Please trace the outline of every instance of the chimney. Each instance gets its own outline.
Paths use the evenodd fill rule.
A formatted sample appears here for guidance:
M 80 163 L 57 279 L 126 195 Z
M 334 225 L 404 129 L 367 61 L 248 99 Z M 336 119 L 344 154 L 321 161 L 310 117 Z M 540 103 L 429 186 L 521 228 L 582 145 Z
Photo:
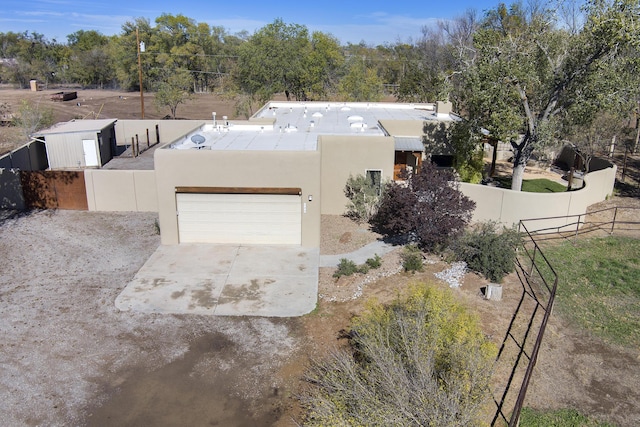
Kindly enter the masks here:
M 437 101 L 436 104 L 436 114 L 441 115 L 449 115 L 452 111 L 452 103 L 449 101 Z

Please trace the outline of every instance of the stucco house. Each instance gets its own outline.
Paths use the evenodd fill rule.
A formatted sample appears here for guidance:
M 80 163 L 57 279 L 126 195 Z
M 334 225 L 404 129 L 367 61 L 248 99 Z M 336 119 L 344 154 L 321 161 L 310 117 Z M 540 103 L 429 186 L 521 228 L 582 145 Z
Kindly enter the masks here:
M 400 170 L 417 169 L 425 159 L 423 138 L 426 124 L 454 122 L 460 118 L 451 112 L 451 103 L 430 104 L 315 102 L 269 102 L 248 120 L 229 120 L 212 113 L 211 120 L 87 120 L 62 124 L 42 134 L 51 169 L 79 169 L 84 179 L 87 209 L 101 211 L 158 211 L 162 243 L 171 245 L 185 242 L 260 244 L 290 244 L 314 247 L 319 246 L 321 214 L 343 215 L 348 201 L 344 195 L 344 187 L 350 175 L 362 174 L 375 183 L 400 179 Z M 473 221 L 497 221 L 509 226 L 527 218 L 553 217 L 542 226 L 559 227 L 570 222 L 565 216 L 584 213 L 589 205 L 603 200 L 611 194 L 617 169 L 608 163 L 585 177 L 586 187 L 579 191 L 549 194 L 526 193 L 461 182 L 460 190 L 476 202 Z M 147 151 L 138 158 L 116 158 L 106 161 L 111 155 L 138 140 Z M 12 152 L 6 162 L 11 168 L 20 155 Z M 7 176 L 16 182 L 15 176 L 0 171 L 0 177 Z M 39 141 L 24 147 L 28 151 Z M 10 191 L 18 193 L 14 184 Z
M 361 174 L 378 183 L 397 178 L 401 169 L 419 167 L 423 159 L 424 146 L 422 140 L 424 122 L 431 120 L 455 121 L 448 103 L 427 104 L 303 102 L 269 102 L 248 121 L 230 121 L 212 116 L 212 121 L 188 132 L 156 151 L 154 160 L 157 184 L 159 221 L 164 245 L 188 242 L 262 244 L 297 244 L 312 247 L 320 244 L 320 214 L 343 214 L 347 202 L 343 189 L 349 176 Z

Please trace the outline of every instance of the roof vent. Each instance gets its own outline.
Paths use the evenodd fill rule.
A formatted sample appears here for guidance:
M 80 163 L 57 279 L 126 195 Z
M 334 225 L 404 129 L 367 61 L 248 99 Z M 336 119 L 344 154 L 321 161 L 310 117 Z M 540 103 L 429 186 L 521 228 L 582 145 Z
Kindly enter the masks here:
M 191 141 L 196 144 L 203 144 L 206 140 L 207 139 L 203 136 L 199 134 L 196 134 L 190 137 Z

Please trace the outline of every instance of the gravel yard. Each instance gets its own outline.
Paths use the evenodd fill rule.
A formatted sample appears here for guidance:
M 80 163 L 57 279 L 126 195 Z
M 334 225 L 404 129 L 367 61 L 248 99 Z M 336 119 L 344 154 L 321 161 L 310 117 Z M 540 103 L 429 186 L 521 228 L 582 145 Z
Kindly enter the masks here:
M 40 211 L 2 222 L 0 226 L 0 254 L 2 273 L 0 280 L 0 331 L 3 338 L 0 344 L 0 410 L 5 426 L 42 425 L 130 425 L 196 425 L 206 423 L 241 426 L 270 423 L 278 418 L 280 402 L 277 372 L 298 348 L 292 334 L 296 321 L 259 318 L 230 318 L 199 316 L 149 315 L 118 311 L 114 305 L 115 298 L 160 243 L 154 226 L 155 214 L 137 213 L 118 214 L 71 211 Z

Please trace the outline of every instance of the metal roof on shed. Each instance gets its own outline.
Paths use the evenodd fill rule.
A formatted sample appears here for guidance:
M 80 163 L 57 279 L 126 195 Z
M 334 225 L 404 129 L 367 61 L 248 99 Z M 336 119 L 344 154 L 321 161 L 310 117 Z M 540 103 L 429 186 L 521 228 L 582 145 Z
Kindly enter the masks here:
M 116 119 L 96 119 L 94 120 L 74 120 L 67 122 L 62 122 L 57 124 L 50 128 L 36 132 L 36 134 L 41 135 L 84 132 L 99 132 L 116 122 Z

